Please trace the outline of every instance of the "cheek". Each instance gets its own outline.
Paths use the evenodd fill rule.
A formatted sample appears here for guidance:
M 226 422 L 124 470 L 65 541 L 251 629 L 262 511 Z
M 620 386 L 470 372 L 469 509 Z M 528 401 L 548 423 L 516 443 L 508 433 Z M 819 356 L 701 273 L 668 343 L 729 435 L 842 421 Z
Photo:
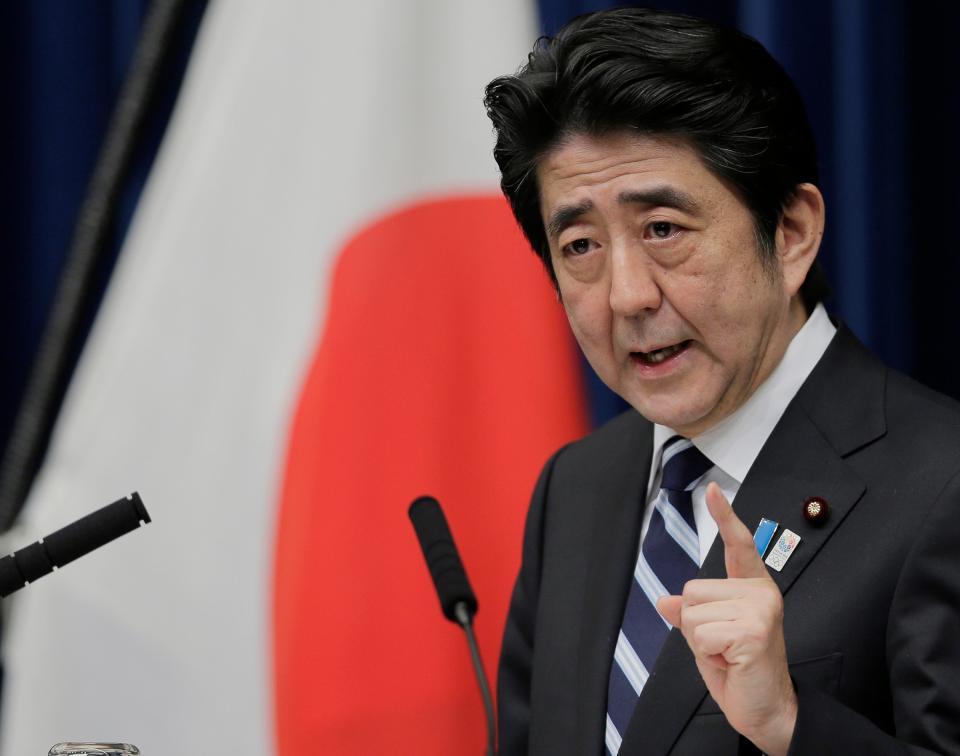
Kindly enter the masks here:
M 608 298 L 592 288 L 566 287 L 562 289 L 562 300 L 572 331 L 578 342 L 588 356 L 596 355 L 610 344 L 611 328 L 611 314 L 608 303 Z
M 751 316 L 753 293 L 743 279 L 738 277 L 745 273 L 738 267 L 720 267 L 701 264 L 695 268 L 691 267 L 682 272 L 665 276 L 663 290 L 672 307 L 692 331 L 694 336 L 709 353 L 722 362 L 735 358 L 744 343 L 750 341 L 750 332 L 756 326 L 755 317 Z
M 762 347 L 765 335 L 769 331 L 773 313 L 777 312 L 777 294 L 764 274 L 746 268 L 731 270 L 711 293 L 705 293 L 697 324 L 711 352 L 722 362 L 730 367 L 751 359 Z
M 591 308 L 585 307 L 583 301 L 571 303 L 565 300 L 564 306 L 571 328 L 579 343 L 583 344 L 596 340 L 602 331 L 603 326 L 601 314 Z

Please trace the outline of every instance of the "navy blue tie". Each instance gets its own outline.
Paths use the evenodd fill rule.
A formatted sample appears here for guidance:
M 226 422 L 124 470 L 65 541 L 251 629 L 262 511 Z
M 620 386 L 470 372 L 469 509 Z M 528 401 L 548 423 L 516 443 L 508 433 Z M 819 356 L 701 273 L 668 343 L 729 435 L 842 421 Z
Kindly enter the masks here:
M 656 610 L 656 602 L 661 596 L 680 594 L 685 583 L 697 574 L 700 562 L 699 545 L 692 503 L 692 491 L 703 476 L 713 465 L 689 440 L 675 435 L 664 445 L 661 464 L 662 470 L 661 485 L 637 562 L 616 647 L 609 680 L 605 742 L 608 754 L 616 755 L 642 689 L 671 627 Z

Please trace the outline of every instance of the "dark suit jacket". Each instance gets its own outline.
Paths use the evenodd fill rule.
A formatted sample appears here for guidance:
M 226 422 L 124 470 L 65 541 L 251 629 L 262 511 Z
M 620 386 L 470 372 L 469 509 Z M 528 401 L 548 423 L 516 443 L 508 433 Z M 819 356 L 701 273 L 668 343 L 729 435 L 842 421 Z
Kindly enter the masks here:
M 784 630 L 791 673 L 798 694 L 799 712 L 791 754 L 851 754 L 960 753 L 960 407 L 951 401 L 882 366 L 843 326 L 773 431 L 736 496 L 735 510 L 751 531 L 764 516 L 801 535 L 802 541 L 781 572 L 770 572 L 784 594 Z M 631 411 L 553 456 L 540 476 L 528 517 L 521 568 L 509 612 L 499 670 L 500 754 L 583 755 L 603 754 L 607 681 L 636 553 L 652 449 L 652 425 Z M 674 629 L 664 645 L 623 739 L 621 754 L 731 754 L 757 751 L 731 728 L 707 692 L 683 637 Z M 819 528 L 803 520 L 802 504 L 811 495 L 828 500 L 830 516 Z M 716 539 L 698 576 L 724 578 L 722 543 Z

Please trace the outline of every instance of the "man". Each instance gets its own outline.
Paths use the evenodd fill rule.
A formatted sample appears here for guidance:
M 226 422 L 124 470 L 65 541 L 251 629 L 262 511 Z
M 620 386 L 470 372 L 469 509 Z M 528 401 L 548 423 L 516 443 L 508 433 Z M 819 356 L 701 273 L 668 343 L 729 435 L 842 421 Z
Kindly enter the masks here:
M 822 309 L 825 282 L 815 260 L 825 224 L 813 140 L 800 98 L 785 73 L 755 40 L 692 18 L 625 8 L 581 17 L 536 47 L 520 73 L 492 81 L 485 101 L 497 132 L 496 154 L 506 195 L 522 228 L 553 278 L 577 340 L 597 374 L 634 409 L 552 456 L 540 477 L 529 513 L 521 567 L 508 618 L 498 676 L 501 754 L 847 754 L 960 753 L 960 413 L 954 403 L 885 368 Z M 762 518 L 777 524 L 771 546 L 751 537 Z

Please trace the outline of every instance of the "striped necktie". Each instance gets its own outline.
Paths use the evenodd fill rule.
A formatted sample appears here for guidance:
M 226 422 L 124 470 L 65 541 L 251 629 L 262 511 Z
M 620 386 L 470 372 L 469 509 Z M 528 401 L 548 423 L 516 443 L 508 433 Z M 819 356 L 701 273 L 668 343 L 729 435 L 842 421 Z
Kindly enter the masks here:
M 608 754 L 616 755 L 640 694 L 670 629 L 669 625 L 656 610 L 656 602 L 662 596 L 680 594 L 685 583 L 697 574 L 700 562 L 699 545 L 692 503 L 692 492 L 703 476 L 713 465 L 689 440 L 675 435 L 663 447 L 661 486 L 636 565 L 617 642 L 609 680 L 605 742 Z

